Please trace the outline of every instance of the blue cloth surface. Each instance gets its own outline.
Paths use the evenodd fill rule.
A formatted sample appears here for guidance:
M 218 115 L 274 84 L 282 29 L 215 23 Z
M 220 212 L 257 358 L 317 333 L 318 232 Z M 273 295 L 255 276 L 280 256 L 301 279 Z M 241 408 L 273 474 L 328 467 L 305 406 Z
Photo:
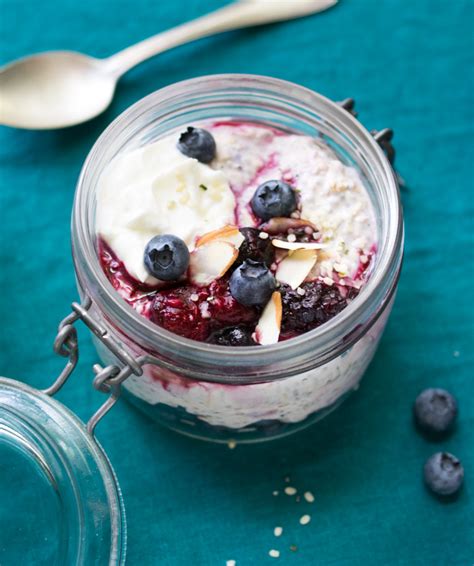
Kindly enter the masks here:
M 69 222 L 76 179 L 86 155 L 100 132 L 124 109 L 147 94 L 173 82 L 199 75 L 227 72 L 266 74 L 297 82 L 337 100 L 350 96 L 356 98 L 361 121 L 369 128 L 394 128 L 398 167 L 411 189 L 403 195 L 406 221 L 406 257 L 395 308 L 377 354 L 358 391 L 341 408 L 313 428 L 281 441 L 234 449 L 190 440 L 165 431 L 124 402 L 117 405 L 98 429 L 99 438 L 113 463 L 123 491 L 128 517 L 128 565 L 221 566 L 233 558 L 238 566 L 274 564 L 335 566 L 426 565 L 472 566 L 474 562 L 474 494 L 473 267 L 473 64 L 473 0 L 354 0 L 342 0 L 336 8 L 311 18 L 217 36 L 171 51 L 133 70 L 121 81 L 114 101 L 106 113 L 90 123 L 55 133 L 0 129 L 0 290 L 0 374 L 43 388 L 52 381 L 63 365 L 50 351 L 57 324 L 77 297 L 70 251 Z M 34 51 L 70 48 L 103 58 L 139 40 L 223 5 L 219 0 L 176 0 L 172 2 L 109 0 L 75 2 L 71 0 L 0 0 L 1 64 Z M 413 429 L 410 406 L 418 392 L 426 386 L 445 386 L 457 396 L 461 408 L 456 433 L 438 443 L 428 442 Z M 423 488 L 421 470 L 426 457 L 438 450 L 449 450 L 461 458 L 465 466 L 465 487 L 457 500 L 443 505 Z M 91 387 L 92 366 L 97 358 L 86 332 L 80 331 L 81 357 L 79 368 L 58 397 L 85 420 L 104 399 Z M 271 493 L 284 487 L 286 475 L 297 488 L 315 493 L 313 505 Z M 311 513 L 312 523 L 302 528 L 297 520 L 305 512 Z M 282 551 L 278 561 L 267 554 L 272 548 Z M 272 535 L 275 525 L 285 528 L 281 538 Z

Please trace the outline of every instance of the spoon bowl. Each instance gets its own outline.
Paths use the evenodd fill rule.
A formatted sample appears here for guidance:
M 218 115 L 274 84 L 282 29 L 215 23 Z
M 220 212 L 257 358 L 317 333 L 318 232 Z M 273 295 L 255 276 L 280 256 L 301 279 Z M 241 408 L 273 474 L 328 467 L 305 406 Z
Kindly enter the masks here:
M 98 115 L 108 107 L 113 97 L 116 85 L 116 78 L 110 73 L 102 61 L 82 54 L 70 51 L 52 51 L 31 56 L 18 60 L 0 70 L 0 117 L 3 124 L 20 128 L 51 129 L 66 127 L 86 121 Z
M 327 9 L 336 4 L 337 0 L 239 0 L 212 13 L 147 39 L 106 59 L 96 59 L 73 51 L 58 51 L 41 53 L 17 60 L 0 69 L 0 123 L 10 126 L 29 129 L 57 129 L 81 123 L 94 118 L 108 107 L 114 95 L 117 80 L 130 69 L 149 58 L 179 45 L 214 34 L 234 29 L 303 17 Z

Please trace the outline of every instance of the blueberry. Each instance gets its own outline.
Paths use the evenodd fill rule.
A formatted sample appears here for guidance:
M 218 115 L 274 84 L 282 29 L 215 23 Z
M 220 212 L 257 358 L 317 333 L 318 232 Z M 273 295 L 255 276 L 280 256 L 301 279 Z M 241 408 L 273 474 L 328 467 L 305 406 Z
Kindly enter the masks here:
M 272 274 L 264 263 L 248 259 L 245 261 L 235 270 L 230 279 L 229 285 L 232 296 L 240 303 L 246 306 L 262 305 L 267 303 L 276 286 L 275 280 Z
M 438 389 L 430 388 L 421 392 L 417 398 L 414 405 L 414 413 L 416 421 L 421 428 L 428 432 L 435 433 L 443 433 L 448 431 L 452 426 L 455 420 L 457 413 L 457 404 L 455 398 L 447 391 L 443 389 Z
M 175 280 L 185 273 L 188 267 L 190 256 L 189 251 L 184 241 L 173 235 L 165 234 L 156 236 L 149 241 L 145 249 L 144 258 L 145 267 L 152 276 L 165 281 L 170 281 Z
M 227 346 L 247 346 L 256 345 L 252 337 L 252 329 L 242 326 L 235 326 L 233 327 L 226 327 L 215 332 L 209 337 L 209 342 L 220 345 Z
M 438 495 L 446 496 L 455 494 L 459 490 L 462 485 L 464 476 L 464 470 L 460 461 L 452 454 L 445 452 L 438 452 L 431 456 L 424 465 L 424 478 L 427 485 L 432 491 Z
M 251 201 L 251 207 L 256 216 L 264 220 L 268 220 L 274 217 L 289 217 L 295 210 L 297 206 L 297 201 L 294 189 L 288 184 L 282 181 L 270 180 L 258 186 Z
M 180 135 L 177 146 L 180 152 L 189 157 L 194 158 L 203 163 L 208 163 L 212 161 L 216 154 L 216 144 L 214 139 L 210 132 L 200 128 L 188 127 L 187 130 Z

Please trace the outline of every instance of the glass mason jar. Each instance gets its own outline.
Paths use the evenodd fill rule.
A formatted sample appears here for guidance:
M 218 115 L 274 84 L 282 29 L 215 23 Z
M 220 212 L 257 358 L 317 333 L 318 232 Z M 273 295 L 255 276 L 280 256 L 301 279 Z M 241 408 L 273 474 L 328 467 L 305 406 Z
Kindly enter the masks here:
M 77 186 L 72 219 L 72 238 L 74 262 L 81 297 L 91 299 L 90 314 L 107 334 L 109 342 L 95 338 L 99 355 L 105 364 L 118 364 L 108 344 L 111 339 L 124 354 L 120 360 L 140 359 L 141 371 L 134 371 L 122 384 L 127 398 L 157 421 L 172 429 L 195 437 L 219 441 L 247 442 L 274 438 L 294 432 L 321 418 L 337 406 L 358 383 L 374 354 L 392 306 L 402 260 L 403 227 L 398 185 L 390 163 L 376 140 L 352 115 L 339 105 L 301 86 L 271 78 L 245 75 L 217 75 L 193 79 L 167 87 L 144 98 L 116 119 L 99 138 L 87 158 Z M 269 346 L 232 348 L 193 341 L 171 333 L 141 316 L 122 299 L 107 280 L 99 262 L 95 221 L 97 185 L 102 172 L 115 156 L 155 141 L 172 131 L 205 120 L 222 118 L 258 122 L 284 130 L 322 138 L 337 154 L 344 163 L 356 168 L 365 184 L 375 211 L 378 235 L 378 249 L 369 279 L 358 296 L 338 315 L 320 327 L 292 339 Z

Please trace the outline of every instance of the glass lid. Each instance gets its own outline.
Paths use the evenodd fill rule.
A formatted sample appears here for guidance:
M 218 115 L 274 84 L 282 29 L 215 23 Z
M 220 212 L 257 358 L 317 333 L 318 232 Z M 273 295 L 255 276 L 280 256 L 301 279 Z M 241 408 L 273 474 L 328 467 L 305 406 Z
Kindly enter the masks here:
M 62 404 L 41 392 L 14 380 L 0 378 L 0 565 L 15 566 L 27 564 L 69 565 L 120 565 L 125 563 L 125 516 L 121 494 L 114 472 L 104 451 L 80 420 Z

